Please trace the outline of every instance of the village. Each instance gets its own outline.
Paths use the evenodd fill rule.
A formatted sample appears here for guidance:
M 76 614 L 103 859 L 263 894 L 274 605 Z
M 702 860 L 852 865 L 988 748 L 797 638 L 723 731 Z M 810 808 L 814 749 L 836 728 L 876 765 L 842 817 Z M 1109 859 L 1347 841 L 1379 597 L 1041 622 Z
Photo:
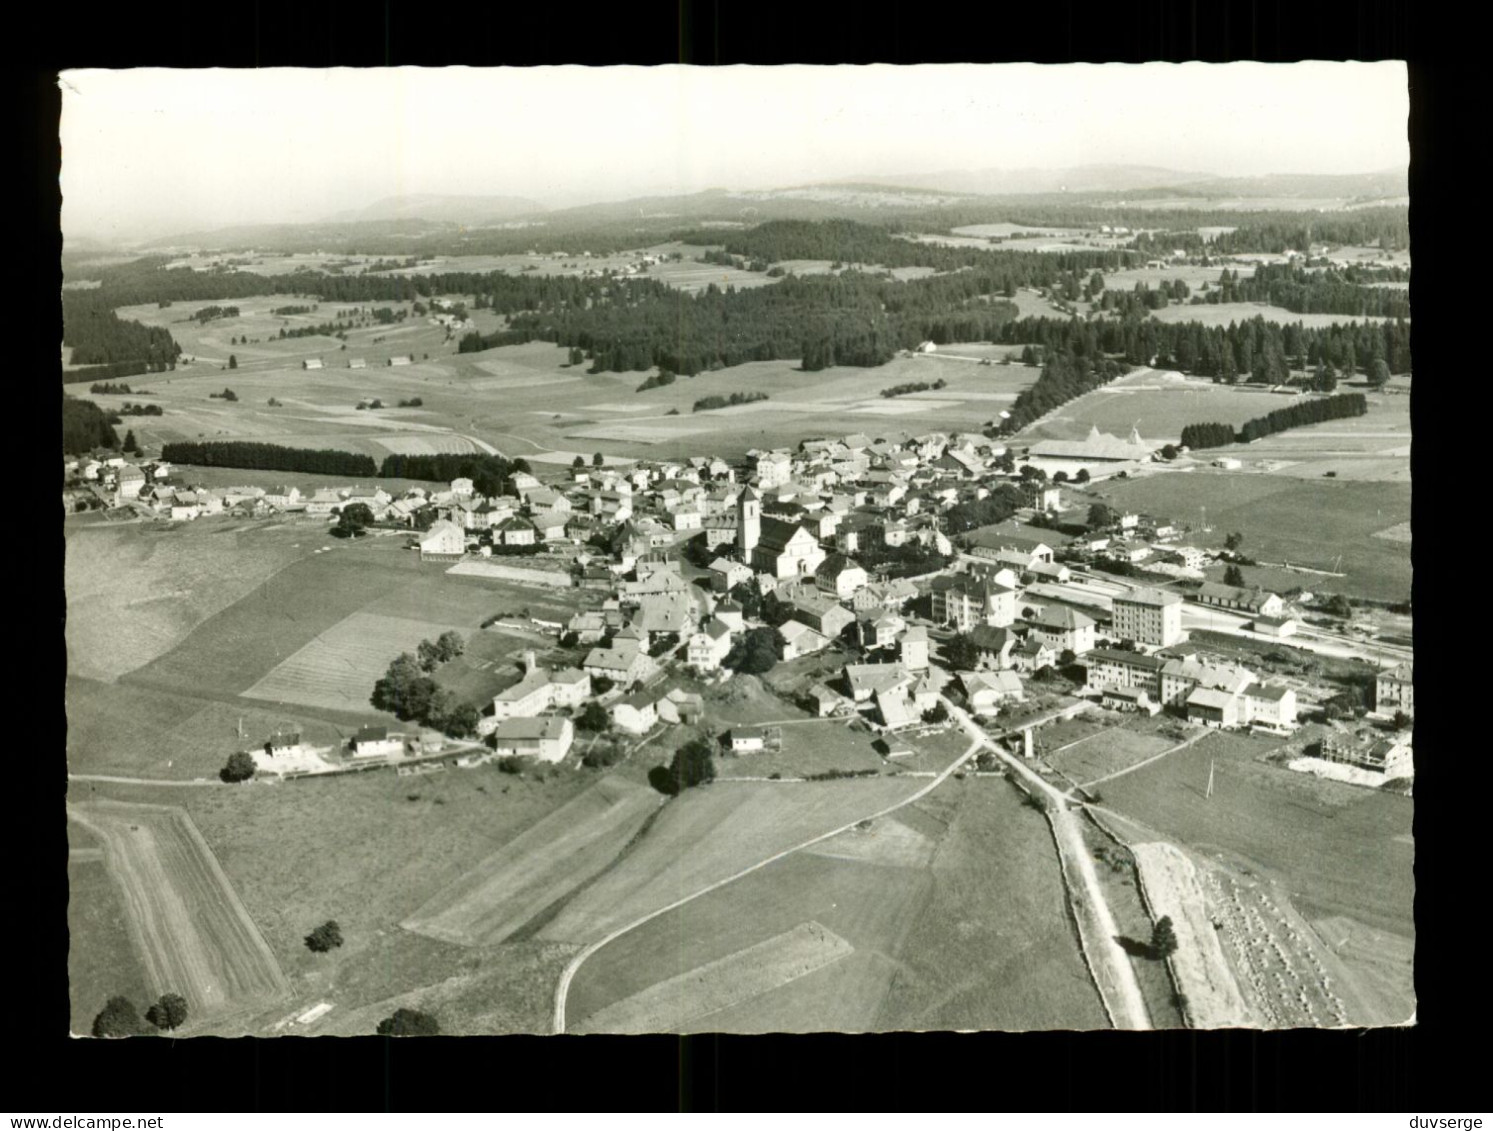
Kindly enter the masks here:
M 277 733 L 249 750 L 260 776 L 278 778 L 398 766 L 401 773 L 435 772 L 501 758 L 553 765 L 573 756 L 582 715 L 587 731 L 641 739 L 670 724 L 709 724 L 701 689 L 774 669 L 778 692 L 814 717 L 855 720 L 895 773 L 899 734 L 952 725 L 944 696 L 1032 758 L 1034 724 L 1084 711 L 1291 738 L 1307 721 L 1321 724 L 1288 760 L 1291 768 L 1361 785 L 1409 790 L 1414 712 L 1410 649 L 1364 639 L 1344 601 L 1237 584 L 1240 553 L 1189 546 L 1190 527 L 1167 517 L 1118 512 L 1084 494 L 1109 477 L 1142 474 L 1164 454 L 1134 431 L 1123 439 L 1094 431 L 1083 441 L 1044 441 L 1017 452 L 989 438 L 931 433 L 893 441 L 860 434 L 803 441 L 796 450 L 758 450 L 736 463 L 709 456 L 605 466 L 601 457 L 540 479 L 521 461 L 501 496 L 483 497 L 465 477 L 440 490 L 339 487 L 194 487 L 191 472 L 154 459 L 66 460 L 64 509 L 102 508 L 114 520 L 179 523 L 216 516 L 282 516 L 329 525 L 334 536 L 403 538 L 424 568 L 577 592 L 583 605 L 566 621 L 535 616 L 527 627 L 550 638 L 566 662 L 539 664 L 532 649 L 513 659 L 512 684 L 481 704 L 476 728 L 442 735 L 365 727 L 338 750 Z M 734 758 L 785 745 L 778 728 L 743 724 L 718 733 L 719 754 Z M 1358 665 L 1357 681 L 1330 678 L 1344 664 Z M 1204 570 L 1223 564 L 1226 581 L 1210 581 Z

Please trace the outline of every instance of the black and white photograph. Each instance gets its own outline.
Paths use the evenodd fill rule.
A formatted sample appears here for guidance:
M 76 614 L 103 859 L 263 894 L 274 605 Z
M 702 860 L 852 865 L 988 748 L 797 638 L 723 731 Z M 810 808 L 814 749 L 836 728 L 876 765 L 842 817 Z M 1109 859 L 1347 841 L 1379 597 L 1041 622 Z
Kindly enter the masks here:
M 1385 1029 L 1416 1025 L 1408 66 L 1392 62 L 1247 63 L 68 69 L 60 73 L 61 217 L 68 987 L 70 1033 L 81 1038 L 793 1034 Z

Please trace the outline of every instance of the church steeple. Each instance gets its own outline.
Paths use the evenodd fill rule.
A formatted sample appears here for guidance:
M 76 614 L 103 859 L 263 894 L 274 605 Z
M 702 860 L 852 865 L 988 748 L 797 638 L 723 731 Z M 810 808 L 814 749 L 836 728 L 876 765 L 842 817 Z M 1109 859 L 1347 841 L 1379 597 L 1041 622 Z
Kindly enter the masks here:
M 739 495 L 737 501 L 737 545 L 743 562 L 750 565 L 750 555 L 760 540 L 761 526 L 761 504 L 760 497 L 752 487 L 748 486 Z

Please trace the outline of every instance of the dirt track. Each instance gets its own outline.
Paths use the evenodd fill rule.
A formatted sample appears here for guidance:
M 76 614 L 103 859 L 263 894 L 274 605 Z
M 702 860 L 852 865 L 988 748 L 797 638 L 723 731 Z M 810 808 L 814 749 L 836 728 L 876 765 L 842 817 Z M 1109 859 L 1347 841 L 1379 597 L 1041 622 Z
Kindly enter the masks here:
M 101 801 L 68 807 L 69 815 L 99 838 L 110 873 L 119 885 L 131 932 L 153 992 L 178 992 L 186 998 L 196 1020 L 254 1003 L 267 1003 L 288 994 L 288 981 L 187 813 L 175 807 Z
M 1255 1026 L 1261 1023 L 1243 996 L 1226 959 L 1217 931 L 1213 926 L 1196 870 L 1181 851 L 1167 843 L 1146 843 L 1131 845 L 1146 898 L 1155 916 L 1171 917 L 1179 947 L 1170 959 L 1176 981 L 1187 1002 L 1185 1007 L 1190 1027 L 1202 1029 Z

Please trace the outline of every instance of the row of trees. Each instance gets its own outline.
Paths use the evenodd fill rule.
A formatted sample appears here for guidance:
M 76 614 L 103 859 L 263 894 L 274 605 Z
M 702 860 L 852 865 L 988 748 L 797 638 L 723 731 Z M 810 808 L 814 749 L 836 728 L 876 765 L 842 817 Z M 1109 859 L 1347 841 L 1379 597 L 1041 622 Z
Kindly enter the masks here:
M 942 377 L 934 382 L 910 382 L 882 389 L 880 395 L 884 398 L 893 398 L 922 391 L 937 390 L 946 387 L 947 382 Z
M 237 306 L 227 306 L 212 305 L 200 309 L 191 315 L 191 319 L 203 323 L 219 319 L 234 318 L 239 317 L 240 311 Z
M 693 412 L 706 411 L 762 401 L 770 398 L 766 392 L 734 392 L 728 396 L 718 395 L 707 396 L 696 401 L 692 408 Z
M 178 1029 L 185 1021 L 190 1011 L 186 999 L 180 994 L 169 992 L 161 995 L 159 999 L 148 1008 L 143 1020 L 132 1000 L 124 996 L 111 997 L 92 1024 L 92 1036 L 106 1038 L 151 1035 L 156 1031 L 168 1031 Z
M 1347 393 L 1333 396 L 1298 401 L 1246 422 L 1237 429 L 1230 425 L 1216 422 L 1189 424 L 1182 429 L 1181 441 L 1184 446 L 1196 449 L 1219 447 L 1237 443 L 1247 443 L 1291 428 L 1365 415 L 1368 409 L 1366 397 L 1360 393 Z
M 1064 352 L 1048 358 L 1037 381 L 1019 394 L 1005 418 L 995 430 L 1000 433 L 1015 432 L 1057 407 L 1083 394 L 1100 387 L 1129 371 L 1129 365 L 1112 359 L 1101 354 Z
M 204 466 L 335 475 L 370 478 L 377 474 L 377 468 L 371 456 L 330 449 L 302 449 L 251 441 L 173 441 L 163 445 L 162 459 L 167 462 Z

